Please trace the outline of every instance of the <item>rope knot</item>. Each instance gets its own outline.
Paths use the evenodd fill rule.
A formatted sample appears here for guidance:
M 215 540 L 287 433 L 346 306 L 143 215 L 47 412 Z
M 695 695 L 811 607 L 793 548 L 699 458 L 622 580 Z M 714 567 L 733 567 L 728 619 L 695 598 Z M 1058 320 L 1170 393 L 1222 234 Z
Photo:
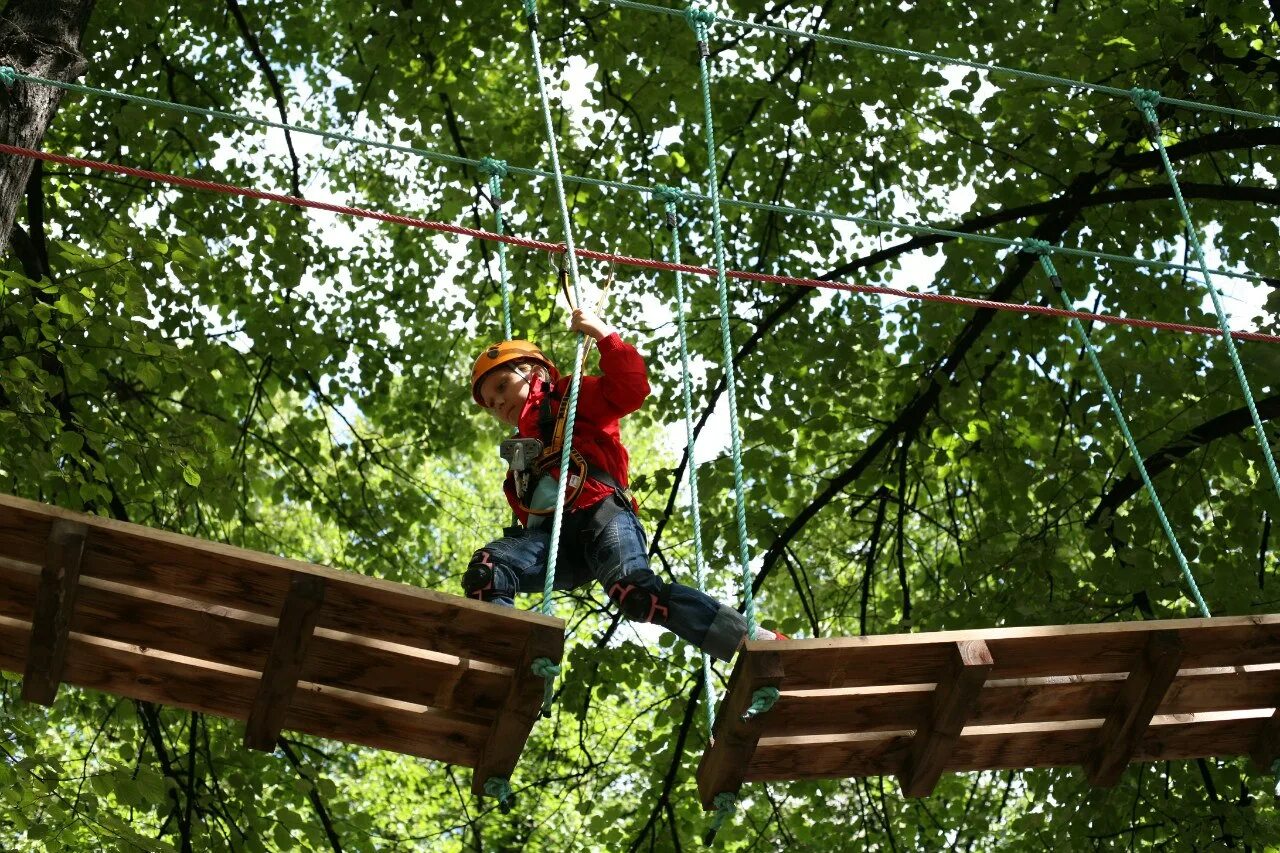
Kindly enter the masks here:
M 0 66 L 0 80 L 6 88 L 11 88 L 17 83 L 17 77 L 15 69 L 10 66 Z
M 723 792 L 716 795 L 713 800 L 713 805 L 715 809 L 715 815 L 708 831 L 704 837 L 704 844 L 710 845 L 721 827 L 732 814 L 737 804 L 737 795 L 731 792 Z
M 1047 241 L 1031 238 L 1024 238 L 1019 241 L 1020 247 L 1020 251 L 1039 256 L 1049 255 L 1052 250 L 1052 245 Z
M 775 687 L 763 687 L 756 690 L 752 695 L 752 701 L 750 707 L 742 714 L 741 719 L 747 721 L 771 709 L 777 701 L 780 695 L 779 689 Z
M 553 677 L 561 673 L 561 667 L 548 658 L 542 657 L 538 657 L 532 663 L 532 672 L 537 676 L 545 678 Z
M 692 5 L 684 11 L 684 16 L 688 24 L 698 33 L 699 25 L 706 26 L 716 22 L 716 16 L 710 12 Z
M 507 161 L 490 157 L 484 157 L 479 162 L 477 166 L 478 171 L 483 175 L 488 176 L 495 176 L 503 178 L 507 177 L 509 172 Z
M 1135 104 L 1141 110 L 1145 113 L 1149 110 L 1154 111 L 1161 101 L 1161 95 L 1158 91 L 1136 87 L 1130 90 L 1131 98 Z
M 677 204 L 683 201 L 684 197 L 684 193 L 680 190 L 674 187 L 663 184 L 658 184 L 653 189 L 653 195 L 659 200 L 671 204 Z
M 497 799 L 500 810 L 505 814 L 510 812 L 514 805 L 515 797 L 506 778 L 502 777 L 489 777 L 484 784 L 484 791 L 486 795 Z
M 538 8 L 537 0 L 523 0 L 524 11 L 531 24 L 536 27 L 537 23 Z

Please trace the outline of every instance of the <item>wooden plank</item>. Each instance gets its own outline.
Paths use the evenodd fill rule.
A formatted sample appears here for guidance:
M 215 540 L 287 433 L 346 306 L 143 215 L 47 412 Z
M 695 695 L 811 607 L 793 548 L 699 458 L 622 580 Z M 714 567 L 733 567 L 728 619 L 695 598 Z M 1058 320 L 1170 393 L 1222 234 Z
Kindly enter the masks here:
M 475 766 L 490 727 L 484 722 L 459 714 L 303 683 L 299 684 L 283 728 L 326 738 L 467 766 Z M 241 721 L 246 720 L 260 681 L 256 672 L 146 651 L 71 633 L 63 680 L 68 684 Z M 30 625 L 0 616 L 0 660 L 7 660 L 10 643 L 21 650 Z
M 1176 676 L 1183 656 L 1183 644 L 1176 631 L 1158 631 L 1151 634 L 1141 656 L 1135 662 L 1115 704 L 1104 724 L 1086 769 L 1089 780 L 1094 786 L 1111 787 L 1117 784 L 1147 727 L 1150 723 L 1168 688 Z
M 191 599 L 140 590 L 93 578 L 82 578 L 71 630 L 78 633 L 252 670 L 260 669 L 271 646 L 275 621 L 269 617 Z M 493 719 L 505 698 L 510 668 L 458 658 L 332 630 L 316 630 L 301 675 L 302 680 Z M 0 615 L 30 621 L 39 569 L 25 564 L 0 565 Z
M 295 561 L 114 520 L 90 516 L 0 494 L 0 553 L 32 563 L 32 539 L 61 517 L 85 523 L 91 533 L 84 561 L 84 574 L 142 588 L 208 601 L 272 617 L 280 611 L 293 573 L 309 573 L 325 579 L 328 588 L 317 626 L 454 655 L 507 665 L 521 654 L 532 633 L 563 634 L 564 621 L 550 617 Z
M 309 575 L 295 575 L 279 618 L 272 645 L 246 725 L 245 744 L 250 749 L 273 751 L 297 685 L 325 592 L 325 584 L 322 579 Z
M 1261 727 L 1257 740 L 1250 752 L 1251 760 L 1254 769 L 1261 772 L 1271 772 L 1274 764 L 1280 757 L 1280 707 L 1277 707 Z M 1280 702 L 1280 693 L 1276 693 L 1274 701 Z
M 770 641 L 766 642 L 747 642 L 741 650 L 716 719 L 712 743 L 702 756 L 697 773 L 700 798 L 705 809 L 712 811 L 716 795 L 726 792 L 736 793 L 741 785 L 770 712 L 755 716 L 745 722 L 741 715 L 751 706 L 753 692 L 764 687 L 777 687 L 784 681 L 784 672 L 776 648 L 790 641 Z
M 533 636 L 520 661 L 514 668 L 505 700 L 492 725 L 473 774 L 473 794 L 483 797 L 485 782 L 492 777 L 510 779 L 531 731 L 539 716 L 544 697 L 545 679 L 532 671 L 533 662 L 539 658 L 546 658 L 559 665 L 563 656 L 563 634 L 554 638 Z
M 1156 630 L 1177 630 L 1184 644 L 1184 668 L 1194 668 L 1280 663 L 1280 615 L 1255 616 L 999 629 L 788 641 L 782 653 L 789 691 L 937 682 L 947 662 L 951 643 L 969 640 L 986 641 L 995 662 L 990 678 L 1001 679 L 1128 672 L 1130 661 L 1144 649 L 1147 635 Z
M 910 747 L 912 731 L 882 733 L 768 738 L 761 738 L 745 777 L 746 782 L 827 779 L 893 774 L 900 768 Z M 1082 764 L 1096 743 L 1101 720 L 1040 724 L 1024 724 L 966 729 L 953 751 L 944 772 L 1041 768 Z M 1247 753 L 1265 721 L 1260 717 L 1220 720 L 1213 715 L 1156 718 L 1140 740 L 1133 756 L 1135 761 L 1182 760 L 1201 757 L 1242 755 Z
M 66 654 L 69 628 L 75 605 L 87 530 L 83 524 L 60 519 L 51 525 L 32 620 L 32 630 L 23 676 L 22 699 L 47 706 L 53 703 L 61 680 Z
M 921 729 L 928 719 L 933 683 L 809 691 L 785 691 L 767 717 L 764 736 L 781 735 L 797 736 Z M 1114 706 L 1126 677 L 1123 673 L 1010 680 L 988 680 L 979 695 L 970 725 L 985 725 L 1024 722 L 1044 722 L 1105 718 Z M 1161 715 L 1274 707 L 1280 694 L 1280 664 L 1257 667 L 1180 670 L 1156 713 Z
M 926 797 L 932 792 L 967 721 L 972 714 L 978 695 L 993 665 L 992 657 L 985 643 L 979 640 L 957 642 L 953 648 L 953 657 L 946 677 L 938 683 L 933 694 L 931 714 L 925 725 L 913 738 L 910 753 L 901 774 L 901 782 L 905 796 Z

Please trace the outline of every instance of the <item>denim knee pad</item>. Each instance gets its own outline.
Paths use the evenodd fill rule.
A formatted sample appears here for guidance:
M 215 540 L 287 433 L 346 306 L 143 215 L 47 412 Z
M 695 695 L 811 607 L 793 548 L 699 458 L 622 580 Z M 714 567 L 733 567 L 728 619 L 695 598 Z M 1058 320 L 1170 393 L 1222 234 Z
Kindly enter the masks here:
M 481 549 L 475 552 L 463 577 L 462 586 L 466 595 L 481 601 L 491 601 L 495 599 L 512 600 L 517 589 L 509 573 L 494 561 L 492 552 L 488 549 Z

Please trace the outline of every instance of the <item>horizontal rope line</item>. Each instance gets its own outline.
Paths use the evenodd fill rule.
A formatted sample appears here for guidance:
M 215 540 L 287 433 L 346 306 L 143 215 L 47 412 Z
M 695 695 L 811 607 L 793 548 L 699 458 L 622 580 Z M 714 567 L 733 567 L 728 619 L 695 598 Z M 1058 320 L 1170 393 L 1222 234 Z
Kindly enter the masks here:
M 407 154 L 435 161 L 480 169 L 483 161 L 421 148 L 396 144 L 251 116 L 204 108 L 15 72 L 16 79 L 70 91 L 246 124 L 252 124 Z M 1022 243 L 1016 240 L 890 220 L 722 197 L 721 204 L 746 209 L 846 222 L 878 228 L 892 228 L 915 234 L 970 240 L 1017 249 L 1023 248 Z M 1141 267 L 1200 273 L 1200 267 L 1196 266 L 1051 245 L 1051 253 Z M 655 195 L 655 187 L 623 182 L 565 174 L 562 179 L 576 184 Z M 552 173 L 541 169 L 508 165 L 507 172 L 521 176 L 553 179 Z M 1222 269 L 1209 269 L 1212 274 L 1239 279 L 1268 282 L 1267 276 Z M 683 198 L 709 204 L 709 196 L 685 190 Z
M 1131 100 L 1130 90 L 1015 68 L 835 36 L 781 26 L 765 24 L 714 15 L 715 22 L 742 29 L 756 30 L 782 36 L 801 38 L 880 54 L 970 68 L 995 74 L 1030 80 L 1055 86 L 1086 90 Z M 1160 96 L 1159 103 L 1192 111 L 1209 112 L 1274 123 L 1280 122 L 1280 115 L 1250 111 L 1208 103 Z M 684 17 L 686 11 L 633 0 L 594 0 L 598 3 L 676 17 Z
M 560 254 L 565 252 L 564 244 L 495 233 L 485 230 L 363 208 L 305 199 L 293 196 L 75 157 L 61 155 L 0 143 L 0 153 L 144 179 L 155 182 L 268 201 L 352 216 Z M 1147 329 L 1182 332 L 1210 336 L 1222 336 L 1222 329 L 1215 327 L 1068 310 L 1051 306 L 1002 302 L 977 298 L 915 291 L 876 285 L 865 285 L 730 269 L 725 275 L 739 280 L 781 285 L 810 287 L 854 293 L 885 295 L 916 301 L 935 302 L 979 309 L 1068 318 Z M 573 251 L 577 257 L 654 270 L 677 271 L 709 277 L 717 275 L 715 268 L 618 254 L 578 247 Z M 1280 344 L 1280 335 L 1233 330 L 1230 336 L 1239 340 Z

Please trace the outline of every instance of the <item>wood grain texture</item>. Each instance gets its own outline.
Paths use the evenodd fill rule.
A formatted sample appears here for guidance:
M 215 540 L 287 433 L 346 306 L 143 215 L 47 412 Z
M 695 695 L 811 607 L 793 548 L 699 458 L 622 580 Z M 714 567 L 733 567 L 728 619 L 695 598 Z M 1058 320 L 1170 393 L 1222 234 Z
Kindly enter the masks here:
M 297 575 L 293 579 L 275 630 L 271 648 L 246 725 L 245 745 L 252 749 L 270 751 L 274 749 L 299 680 L 325 591 L 324 581 L 312 575 Z
M 47 706 L 53 703 L 61 681 L 71 620 L 75 606 L 87 529 L 82 523 L 59 519 L 50 525 L 33 611 L 31 634 L 23 675 L 22 699 Z
M 715 797 L 722 792 L 736 793 L 743 782 L 746 771 L 752 760 L 758 739 L 769 724 L 770 711 L 744 721 L 741 716 L 751 705 L 753 692 L 764 687 L 779 687 L 785 679 L 779 655 L 772 653 L 772 642 L 759 649 L 760 644 L 746 643 L 745 647 L 753 649 L 749 655 L 745 650 L 740 652 L 715 721 L 713 742 L 703 754 L 697 773 L 700 800 L 706 810 L 713 810 Z
M 985 643 L 981 639 L 956 642 L 946 675 L 937 685 L 933 693 L 931 709 L 924 726 L 914 736 L 908 758 L 901 773 L 903 792 L 907 797 L 924 797 L 932 792 L 959 738 L 967 720 L 971 717 L 984 683 L 993 666 L 992 657 Z
M 1150 635 L 1142 653 L 1134 663 L 1113 707 L 1106 718 L 1086 768 L 1090 784 L 1110 788 L 1118 782 L 1132 755 L 1176 675 L 1182 658 L 1183 648 L 1179 635 L 1172 631 L 1156 631 Z

